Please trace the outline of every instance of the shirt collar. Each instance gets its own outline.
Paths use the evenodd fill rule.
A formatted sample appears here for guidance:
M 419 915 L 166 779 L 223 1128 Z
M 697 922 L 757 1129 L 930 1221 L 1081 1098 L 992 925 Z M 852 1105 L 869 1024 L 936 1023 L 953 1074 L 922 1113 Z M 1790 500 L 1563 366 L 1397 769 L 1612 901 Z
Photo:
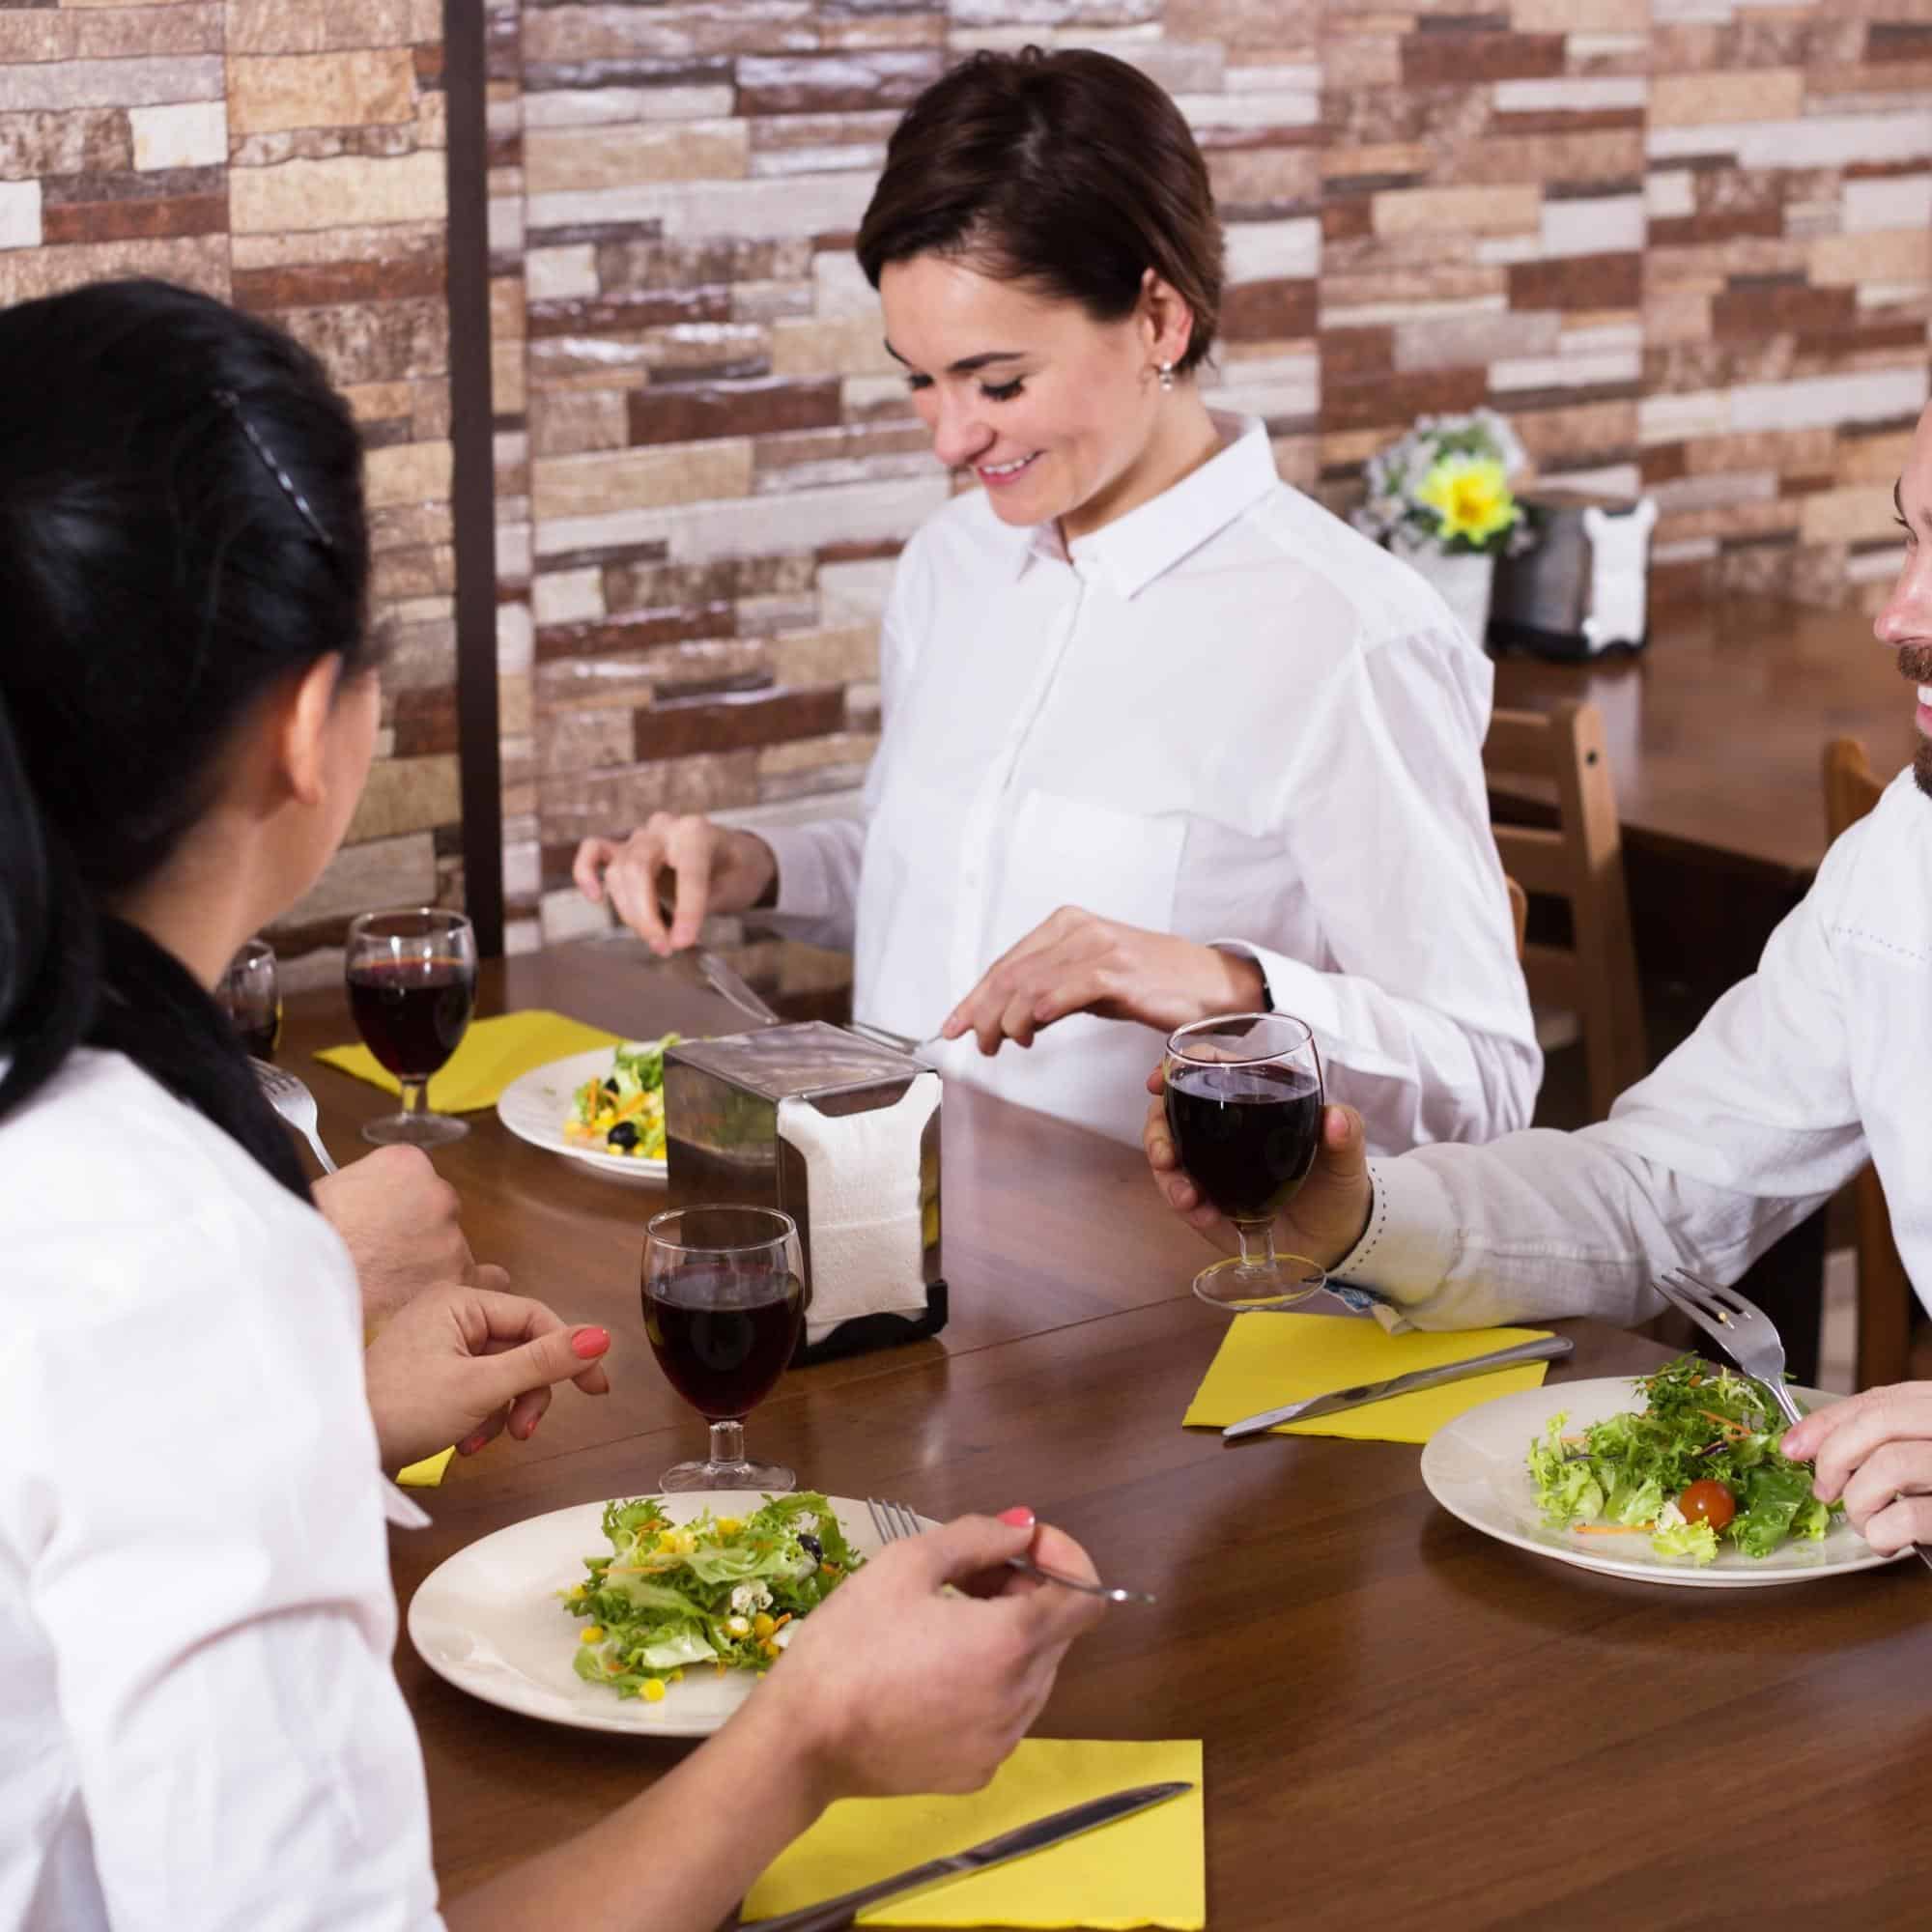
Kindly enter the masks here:
M 1067 547 L 1054 522 L 1030 527 L 1014 550 L 1016 574 L 1035 556 L 1067 563 L 1101 577 L 1119 595 L 1129 599 L 1235 522 L 1277 485 L 1278 477 L 1264 424 L 1260 419 L 1210 412 L 1211 419 L 1224 443 L 1219 452 L 1166 491 Z

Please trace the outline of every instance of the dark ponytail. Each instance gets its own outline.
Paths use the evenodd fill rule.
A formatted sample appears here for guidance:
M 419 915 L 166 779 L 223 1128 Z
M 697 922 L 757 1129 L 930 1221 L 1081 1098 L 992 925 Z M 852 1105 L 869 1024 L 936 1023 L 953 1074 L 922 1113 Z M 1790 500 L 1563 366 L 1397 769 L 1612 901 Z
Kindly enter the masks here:
M 299 1165 L 217 1007 L 179 960 L 111 910 L 167 862 L 214 797 L 223 756 L 248 715 L 272 690 L 333 654 L 352 677 L 370 664 L 365 617 L 370 563 L 358 432 L 316 360 L 277 330 L 206 297 L 156 282 L 104 283 L 0 311 L 0 1120 L 22 1105 L 84 1040 L 122 1052 L 237 1138 L 295 1191 L 307 1195 Z

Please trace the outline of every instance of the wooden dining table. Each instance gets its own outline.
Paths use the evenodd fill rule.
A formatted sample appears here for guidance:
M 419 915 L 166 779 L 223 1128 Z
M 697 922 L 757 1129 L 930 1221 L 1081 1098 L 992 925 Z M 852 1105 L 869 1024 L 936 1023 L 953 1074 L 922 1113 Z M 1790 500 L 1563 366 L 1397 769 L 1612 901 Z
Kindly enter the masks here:
M 1219 1932 L 1334 1927 L 1924 1926 L 1932 1873 L 1932 1578 L 1915 1562 L 1777 1588 L 1666 1588 L 1599 1576 L 1492 1541 L 1441 1510 L 1424 1489 L 1413 1445 L 1275 1436 L 1235 1447 L 1180 1419 L 1224 1333 L 1224 1320 L 1187 1293 L 1206 1250 L 1154 1195 L 1138 1150 L 1029 1113 L 952 1081 L 943 1098 L 943 1244 L 952 1319 L 938 1338 L 787 1375 L 747 1426 L 751 1447 L 834 1495 L 900 1497 L 932 1517 L 1027 1504 L 1084 1542 L 1103 1577 L 1155 1593 L 1157 1606 L 1119 1606 L 1068 1655 L 1036 1734 L 1088 1739 L 1201 1739 L 1205 1745 L 1208 1922 Z M 595 1400 L 562 1389 L 534 1438 L 457 1460 L 427 1502 L 431 1527 L 391 1533 L 399 1603 L 443 1559 L 487 1533 L 557 1507 L 650 1492 L 665 1466 L 697 1449 L 703 1429 L 656 1370 L 640 1325 L 638 1280 L 644 1221 L 662 1201 L 516 1140 L 487 1112 L 435 1162 L 459 1192 L 471 1247 L 567 1318 L 610 1327 L 611 1394 Z M 476 1701 L 432 1673 L 402 1636 L 395 1666 L 423 1741 L 440 1878 L 447 1897 L 587 1825 L 676 1763 L 689 1745 L 557 1727 Z M 479 1012 L 545 1007 L 634 1036 L 735 1029 L 737 1021 L 682 968 L 629 943 L 582 943 L 484 966 Z M 308 1055 L 351 1037 L 344 1001 L 327 990 L 290 1000 L 279 1058 L 310 1081 L 338 1159 L 356 1154 L 358 1123 L 394 1103 Z M 1604 1323 L 1571 1321 L 1577 1354 L 1550 1381 L 1642 1372 L 1663 1351 Z
M 1546 711 L 1569 699 L 1592 703 L 1604 719 L 1639 966 L 1647 980 L 1686 982 L 1695 1010 L 1752 969 L 1768 932 L 1805 892 L 1828 845 L 1821 765 L 1826 743 L 1842 735 L 1861 740 L 1875 771 L 1888 777 L 1912 760 L 1917 738 L 1911 691 L 1864 613 L 1752 597 L 1671 602 L 1652 610 L 1647 647 L 1579 662 L 1554 662 L 1512 651 L 1495 660 L 1495 705 Z

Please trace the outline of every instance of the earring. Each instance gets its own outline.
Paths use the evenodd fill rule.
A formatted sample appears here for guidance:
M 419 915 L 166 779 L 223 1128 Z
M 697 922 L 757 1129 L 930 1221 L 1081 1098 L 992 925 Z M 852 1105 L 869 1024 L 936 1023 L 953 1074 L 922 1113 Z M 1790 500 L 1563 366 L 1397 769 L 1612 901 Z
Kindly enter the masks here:
M 1173 361 L 1159 363 L 1157 370 L 1159 385 L 1163 392 L 1172 392 L 1176 386 Z

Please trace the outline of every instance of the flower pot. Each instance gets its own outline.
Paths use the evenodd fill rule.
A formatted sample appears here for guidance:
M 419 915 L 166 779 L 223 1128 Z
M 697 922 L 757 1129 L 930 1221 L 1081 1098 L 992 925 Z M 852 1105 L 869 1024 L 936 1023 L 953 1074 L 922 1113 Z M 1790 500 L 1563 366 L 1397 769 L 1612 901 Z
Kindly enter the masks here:
M 1493 582 L 1495 558 L 1488 554 L 1446 554 L 1430 549 L 1406 554 L 1406 559 L 1435 587 L 1479 649 L 1485 644 Z

